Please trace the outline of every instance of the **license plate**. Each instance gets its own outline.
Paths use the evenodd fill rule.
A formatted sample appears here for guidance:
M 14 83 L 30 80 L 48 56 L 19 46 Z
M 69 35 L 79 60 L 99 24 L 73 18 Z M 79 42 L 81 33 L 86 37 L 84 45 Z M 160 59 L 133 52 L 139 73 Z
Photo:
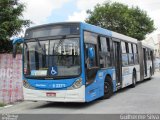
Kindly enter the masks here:
M 47 92 L 46 95 L 48 97 L 55 97 L 56 95 L 56 93 L 51 92 Z

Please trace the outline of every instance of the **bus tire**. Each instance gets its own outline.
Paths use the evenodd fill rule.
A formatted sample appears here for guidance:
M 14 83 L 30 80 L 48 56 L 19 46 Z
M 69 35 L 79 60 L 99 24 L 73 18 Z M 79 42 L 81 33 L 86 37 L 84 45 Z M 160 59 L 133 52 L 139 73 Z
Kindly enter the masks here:
M 113 92 L 113 88 L 112 81 L 111 77 L 107 76 L 105 81 L 104 84 L 104 94 L 103 99 L 108 99 L 112 96 Z
M 149 80 L 151 80 L 152 74 L 152 70 L 150 66 L 150 70 L 149 74 L 150 72 Z
M 134 88 L 136 85 L 137 80 L 136 79 L 136 72 L 134 70 L 132 77 L 132 83 L 131 87 Z

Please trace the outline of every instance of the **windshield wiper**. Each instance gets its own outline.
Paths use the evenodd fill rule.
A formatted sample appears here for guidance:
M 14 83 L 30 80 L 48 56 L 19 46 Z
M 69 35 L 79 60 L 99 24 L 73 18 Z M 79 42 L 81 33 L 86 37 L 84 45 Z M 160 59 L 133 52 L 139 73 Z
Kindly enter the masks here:
M 39 38 L 35 38 L 35 40 L 38 44 L 40 48 L 41 48 L 44 53 L 45 53 L 45 51 L 42 46 L 39 40 L 37 39 Z
M 54 53 L 58 54 L 58 48 L 63 45 L 62 44 L 64 41 L 64 39 L 60 39 L 60 40 L 56 46 L 54 43 L 53 50 L 53 54 L 56 54 Z
M 28 46 L 26 42 L 24 42 L 25 47 L 26 45 L 26 50 L 28 50 Z

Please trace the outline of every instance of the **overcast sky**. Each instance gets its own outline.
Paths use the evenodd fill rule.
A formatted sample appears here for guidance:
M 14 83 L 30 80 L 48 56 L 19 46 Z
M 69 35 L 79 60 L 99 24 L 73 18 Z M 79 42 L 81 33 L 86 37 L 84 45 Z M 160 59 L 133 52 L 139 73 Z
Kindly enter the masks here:
M 35 25 L 50 23 L 55 22 L 74 21 L 84 21 L 87 16 L 86 11 L 88 9 L 93 9 L 94 6 L 98 3 L 102 3 L 107 0 L 18 0 L 21 2 L 25 3 L 27 7 L 26 6 L 26 10 L 24 13 L 24 18 L 26 19 L 30 19 L 34 24 Z M 146 11 L 147 11 L 148 15 L 154 20 L 155 26 L 159 31 L 160 29 L 160 0 L 109 0 L 112 2 L 118 2 L 126 4 L 130 6 L 138 6 L 142 9 Z

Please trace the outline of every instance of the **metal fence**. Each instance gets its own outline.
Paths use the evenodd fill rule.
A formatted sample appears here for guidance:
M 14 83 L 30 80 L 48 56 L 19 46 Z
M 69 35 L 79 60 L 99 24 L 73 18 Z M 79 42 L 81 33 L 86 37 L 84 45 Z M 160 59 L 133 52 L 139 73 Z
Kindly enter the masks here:
M 12 58 L 12 54 L 0 54 L 0 102 L 3 103 L 13 103 L 20 100 L 23 100 L 23 96 L 22 83 L 22 57 L 19 53 L 19 55 L 17 55 L 15 59 Z

